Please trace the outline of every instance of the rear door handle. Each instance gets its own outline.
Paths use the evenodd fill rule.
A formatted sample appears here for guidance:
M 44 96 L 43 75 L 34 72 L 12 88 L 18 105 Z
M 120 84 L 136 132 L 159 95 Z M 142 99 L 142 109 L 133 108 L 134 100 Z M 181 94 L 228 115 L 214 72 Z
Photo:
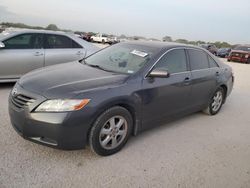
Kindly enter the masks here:
M 186 77 L 184 80 L 184 85 L 190 85 L 191 81 L 190 77 Z
M 75 54 L 78 55 L 83 55 L 83 52 L 79 51 Z
M 43 56 L 43 53 L 39 52 L 35 52 L 34 55 L 35 56 Z

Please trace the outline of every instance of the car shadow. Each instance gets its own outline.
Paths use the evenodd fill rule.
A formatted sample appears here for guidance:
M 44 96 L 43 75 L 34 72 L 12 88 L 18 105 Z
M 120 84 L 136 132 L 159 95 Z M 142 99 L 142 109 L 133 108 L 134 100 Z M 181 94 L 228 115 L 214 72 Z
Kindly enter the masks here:
M 14 83 L 0 83 L 0 89 L 8 89 L 9 88 L 10 89 L 16 84 Z
M 134 136 L 131 137 L 128 144 L 126 145 L 130 146 L 129 145 L 134 143 L 139 142 L 148 136 L 153 135 L 157 135 L 162 132 L 172 128 L 177 128 L 177 127 L 185 125 L 185 121 L 186 122 L 199 116 L 203 115 L 203 113 L 201 112 L 197 112 L 195 113 L 189 114 L 175 119 L 159 123 L 158 122 L 155 126 L 145 130 L 139 133 L 138 135 Z

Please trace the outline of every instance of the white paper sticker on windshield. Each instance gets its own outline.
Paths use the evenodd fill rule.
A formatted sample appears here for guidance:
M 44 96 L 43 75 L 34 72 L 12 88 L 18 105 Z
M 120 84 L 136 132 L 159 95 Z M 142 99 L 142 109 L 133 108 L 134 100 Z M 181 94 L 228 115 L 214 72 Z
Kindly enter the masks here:
M 131 51 L 133 52 L 129 52 L 133 54 L 144 58 L 145 57 L 149 54 L 141 51 L 135 50 Z
M 127 73 L 131 74 L 135 72 L 131 70 L 129 70 L 128 69 Z

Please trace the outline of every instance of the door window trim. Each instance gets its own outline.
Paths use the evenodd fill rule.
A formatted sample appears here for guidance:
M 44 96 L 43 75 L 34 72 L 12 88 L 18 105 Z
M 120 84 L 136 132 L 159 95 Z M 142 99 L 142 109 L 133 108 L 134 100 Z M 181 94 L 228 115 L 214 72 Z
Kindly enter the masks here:
M 13 38 L 24 35 L 30 35 L 28 34 L 33 35 L 41 35 L 42 37 L 42 42 L 41 46 L 43 47 L 39 48 L 30 48 L 24 49 L 18 48 L 14 49 L 16 48 L 10 49 L 5 49 L 7 50 L 39 50 L 44 49 L 44 33 L 36 32 L 25 32 L 23 33 L 18 33 L 7 38 L 6 38 L 2 41 L 3 43 L 7 41 L 12 39 Z M 6 48 L 2 48 L 4 49 Z
M 175 73 L 170 74 L 173 75 L 178 74 L 191 72 L 196 71 L 201 71 L 211 69 L 215 69 L 220 68 L 220 67 L 216 61 L 215 61 L 213 57 L 209 56 L 211 55 L 207 53 L 207 52 L 202 49 L 195 48 L 191 47 L 176 47 L 169 49 L 160 56 L 149 69 L 145 75 L 144 74 L 144 79 L 146 79 L 149 74 L 161 58 L 169 52 L 173 50 L 176 50 L 181 49 L 185 50 L 186 57 L 187 61 L 187 66 L 188 70 L 183 72 Z M 201 69 L 191 70 L 190 60 L 189 55 L 187 51 L 188 50 L 195 50 L 200 51 L 206 54 L 206 55 L 211 57 L 216 63 L 218 67 L 210 67 L 209 61 L 208 63 L 209 67 L 204 69 Z M 207 58 L 208 60 L 208 57 Z
M 56 34 L 52 33 L 44 33 L 43 40 L 43 45 L 44 49 L 48 50 L 48 49 L 52 50 L 50 49 L 84 49 L 84 47 L 75 40 L 72 38 L 66 35 L 62 34 L 54 33 Z M 70 40 L 71 40 L 71 48 L 49 48 L 47 47 L 48 43 L 47 45 L 47 40 L 46 40 L 48 36 L 52 36 L 51 35 L 55 36 L 59 36 L 64 37 Z M 79 48 L 73 48 L 73 42 L 77 44 L 79 46 L 81 47 Z
M 164 56 L 168 53 L 174 50 L 184 50 L 186 58 L 187 70 L 187 71 L 180 72 L 176 73 L 172 73 L 171 75 L 179 74 L 183 73 L 190 72 L 189 67 L 189 65 L 187 55 L 185 48 L 186 47 L 177 47 L 169 49 L 165 52 L 157 59 L 144 76 L 144 79 L 146 79 L 149 74 L 155 66 L 163 57 Z

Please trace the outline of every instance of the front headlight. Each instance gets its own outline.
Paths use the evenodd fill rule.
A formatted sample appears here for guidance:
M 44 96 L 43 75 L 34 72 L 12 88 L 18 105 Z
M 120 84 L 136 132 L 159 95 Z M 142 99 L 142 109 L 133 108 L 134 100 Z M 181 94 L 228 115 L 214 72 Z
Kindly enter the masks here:
M 250 56 L 247 54 L 246 53 L 245 58 L 248 58 Z
M 59 112 L 74 111 L 82 109 L 85 106 L 89 103 L 90 99 L 56 99 L 54 100 L 48 100 L 39 105 L 35 111 L 38 112 Z

